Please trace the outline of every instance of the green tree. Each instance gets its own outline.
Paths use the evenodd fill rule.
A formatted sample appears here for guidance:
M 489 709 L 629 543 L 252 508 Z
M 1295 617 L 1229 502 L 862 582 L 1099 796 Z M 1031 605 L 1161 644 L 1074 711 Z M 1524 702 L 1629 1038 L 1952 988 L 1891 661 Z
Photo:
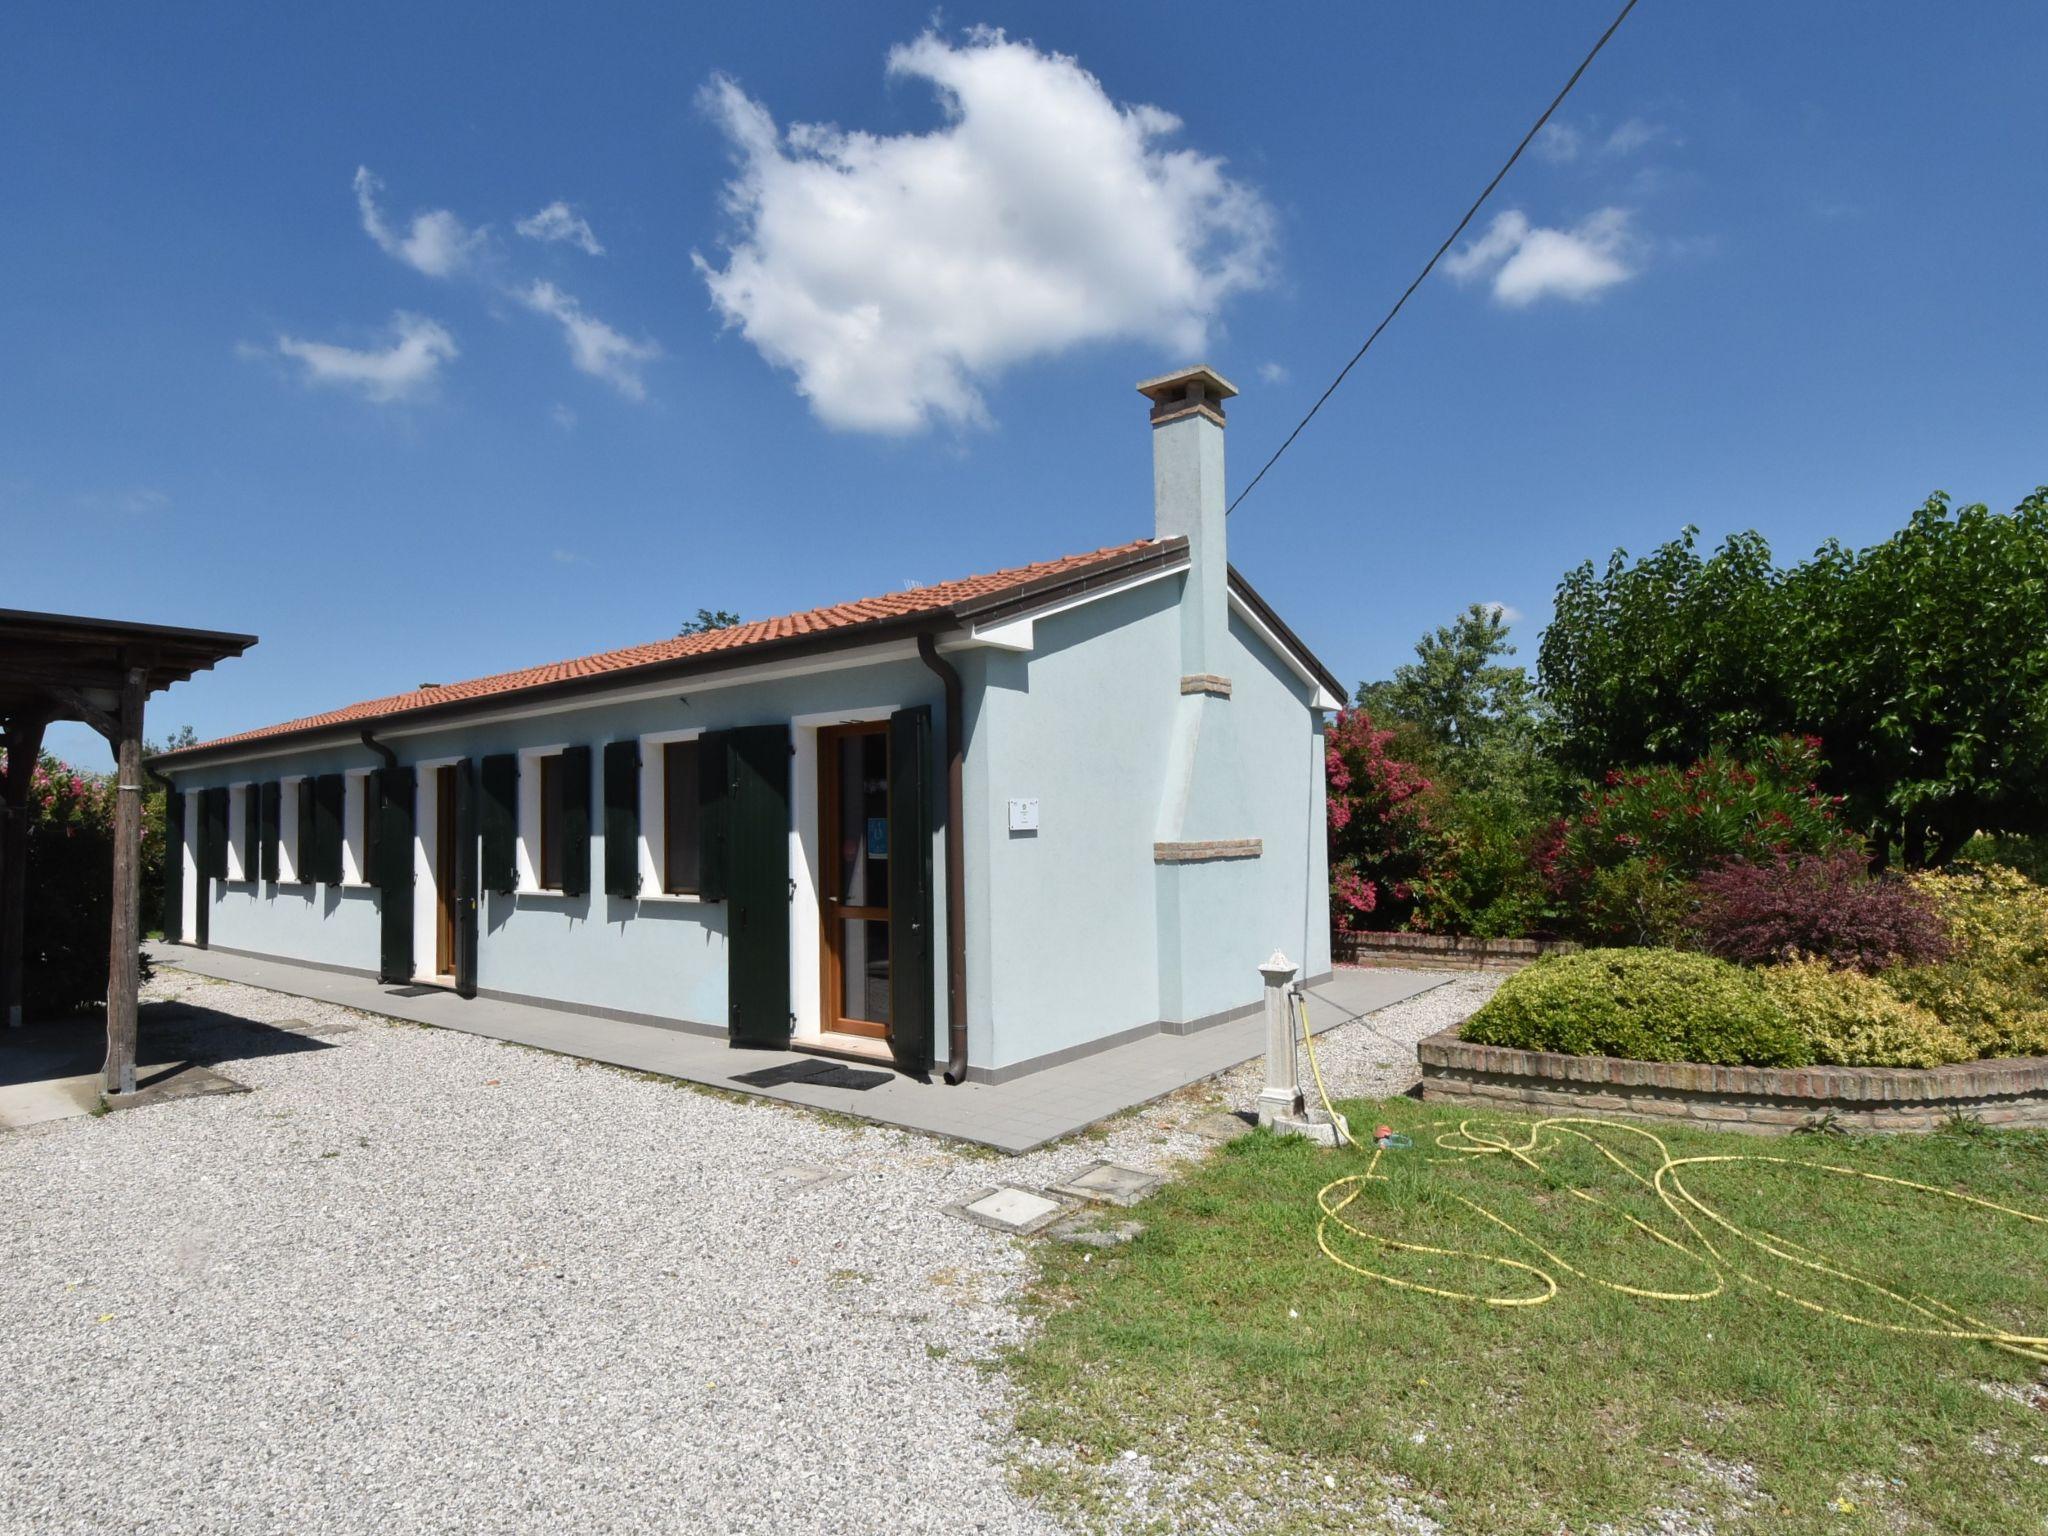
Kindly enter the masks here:
M 1559 589 L 1555 619 L 1542 640 L 1538 673 L 1561 760 L 1584 774 L 1637 763 L 1682 763 L 1721 747 L 1740 752 L 1779 734 L 1817 735 L 1827 760 L 1820 784 L 1843 799 L 1846 817 L 1870 836 L 1875 857 L 1919 866 L 1943 863 L 1976 831 L 2030 835 L 2048 831 L 2048 486 L 2005 515 L 1979 504 L 1952 511 L 1948 496 L 1936 494 L 1891 539 L 1857 552 L 1831 542 L 1791 571 L 1778 571 L 1760 534 L 1737 534 L 1703 560 L 1693 530 L 1634 564 L 1619 550 L 1599 575 L 1590 562 L 1567 574 Z
M 678 636 L 688 636 L 736 626 L 743 622 L 739 614 L 728 610 L 714 610 L 699 608 L 694 619 L 685 621 L 678 631 Z

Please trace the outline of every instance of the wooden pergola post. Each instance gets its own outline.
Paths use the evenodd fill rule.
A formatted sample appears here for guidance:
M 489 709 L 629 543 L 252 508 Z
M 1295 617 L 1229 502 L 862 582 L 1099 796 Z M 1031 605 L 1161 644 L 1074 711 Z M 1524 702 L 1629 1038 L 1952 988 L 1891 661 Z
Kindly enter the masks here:
M 139 994 L 139 922 L 142 804 L 143 795 L 141 749 L 149 673 L 143 667 L 129 667 L 124 678 L 116 724 L 116 800 L 114 824 L 113 886 L 107 1014 L 108 1049 L 104 1069 L 104 1090 L 110 1093 L 135 1092 Z
M 54 720 L 80 720 L 98 731 L 114 750 L 117 762 L 108 983 L 105 996 L 108 1045 L 103 1074 L 107 1093 L 135 1091 L 139 1003 L 141 845 L 144 787 L 142 741 L 146 698 L 256 644 L 251 635 L 0 608 L 0 744 L 7 748 L 6 772 L 0 776 L 0 1012 L 10 1027 L 23 1024 L 29 792 L 48 723 Z
M 46 721 L 40 714 L 21 712 L 8 719 L 5 740 L 8 757 L 4 778 L 0 778 L 0 1009 L 9 1028 L 19 1028 L 23 1022 L 24 930 L 26 899 L 27 806 L 31 781 L 39 758 Z

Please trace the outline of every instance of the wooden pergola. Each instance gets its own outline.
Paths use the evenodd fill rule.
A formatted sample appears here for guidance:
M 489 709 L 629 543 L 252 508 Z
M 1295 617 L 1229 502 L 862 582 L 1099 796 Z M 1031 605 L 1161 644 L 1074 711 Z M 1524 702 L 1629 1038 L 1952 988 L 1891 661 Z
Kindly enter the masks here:
M 108 740 L 117 758 L 117 787 L 107 1017 L 108 1048 L 104 1081 L 107 1092 L 133 1092 L 137 1041 L 140 846 L 143 790 L 141 753 L 146 698 L 258 643 L 255 636 L 0 608 L 0 743 L 8 757 L 0 781 L 0 1007 L 10 1028 L 23 1024 L 24 930 L 29 789 L 47 726 L 64 719 L 89 724 Z

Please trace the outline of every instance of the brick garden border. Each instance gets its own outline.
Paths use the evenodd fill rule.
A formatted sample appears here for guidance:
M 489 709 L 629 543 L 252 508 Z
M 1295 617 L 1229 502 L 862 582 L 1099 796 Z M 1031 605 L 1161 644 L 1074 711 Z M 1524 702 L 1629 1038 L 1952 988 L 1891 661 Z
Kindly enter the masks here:
M 1821 1067 L 1794 1069 L 1717 1066 L 1569 1055 L 1471 1044 L 1453 1027 L 1419 1042 L 1423 1098 L 1429 1102 L 1472 1105 L 1521 1113 L 1586 1112 L 1681 1120 L 1722 1129 L 1767 1134 L 1788 1132 L 1830 1116 L 1843 1128 L 1877 1131 L 1928 1131 L 1959 1114 L 1996 1126 L 2048 1126 L 2048 1056 L 1990 1060 L 1924 1069 Z
M 1575 951 L 1580 947 L 1575 942 L 1516 938 L 1486 939 L 1403 931 L 1374 932 L 1339 930 L 1332 935 L 1334 959 L 1363 966 L 1384 966 L 1408 969 L 1510 971 L 1519 970 L 1544 954 Z

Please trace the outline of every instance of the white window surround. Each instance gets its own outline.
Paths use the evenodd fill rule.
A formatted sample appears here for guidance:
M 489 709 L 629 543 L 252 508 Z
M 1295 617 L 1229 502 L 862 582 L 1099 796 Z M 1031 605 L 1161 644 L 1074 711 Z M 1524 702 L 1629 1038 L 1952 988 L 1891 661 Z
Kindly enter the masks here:
M 640 887 L 638 901 L 700 904 L 702 896 L 691 893 L 673 893 L 665 891 L 666 805 L 664 770 L 664 748 L 673 743 L 697 740 L 703 733 L 702 726 L 645 734 L 639 737 L 639 859 Z
M 245 853 L 251 818 L 256 814 L 254 784 L 238 783 L 229 785 L 229 808 L 228 815 L 225 880 L 231 884 L 251 883 L 257 879 L 257 871 L 245 868 Z
M 346 772 L 345 787 L 341 886 L 360 889 L 369 885 L 366 855 L 369 806 L 370 769 L 353 769 Z
M 197 943 L 198 927 L 198 910 L 205 884 L 198 876 L 203 797 L 200 791 L 186 791 L 184 795 L 180 916 L 181 926 L 180 941 L 189 944 Z
M 414 924 L 414 980 L 427 983 L 446 984 L 446 977 L 434 971 L 441 871 L 438 867 L 439 836 L 438 831 L 439 797 L 437 790 L 438 769 L 460 763 L 464 759 L 453 756 L 421 761 L 413 765 L 415 773 L 414 860 L 415 875 Z
M 516 883 L 515 894 L 560 896 L 559 888 L 542 886 L 538 879 L 541 823 L 541 759 L 558 756 L 568 749 L 568 742 L 520 749 L 518 753 L 518 832 L 515 848 Z
M 277 875 L 275 885 L 304 885 L 310 883 L 300 874 L 301 852 L 299 845 L 299 798 L 310 781 L 306 775 L 281 778 L 279 790 Z

